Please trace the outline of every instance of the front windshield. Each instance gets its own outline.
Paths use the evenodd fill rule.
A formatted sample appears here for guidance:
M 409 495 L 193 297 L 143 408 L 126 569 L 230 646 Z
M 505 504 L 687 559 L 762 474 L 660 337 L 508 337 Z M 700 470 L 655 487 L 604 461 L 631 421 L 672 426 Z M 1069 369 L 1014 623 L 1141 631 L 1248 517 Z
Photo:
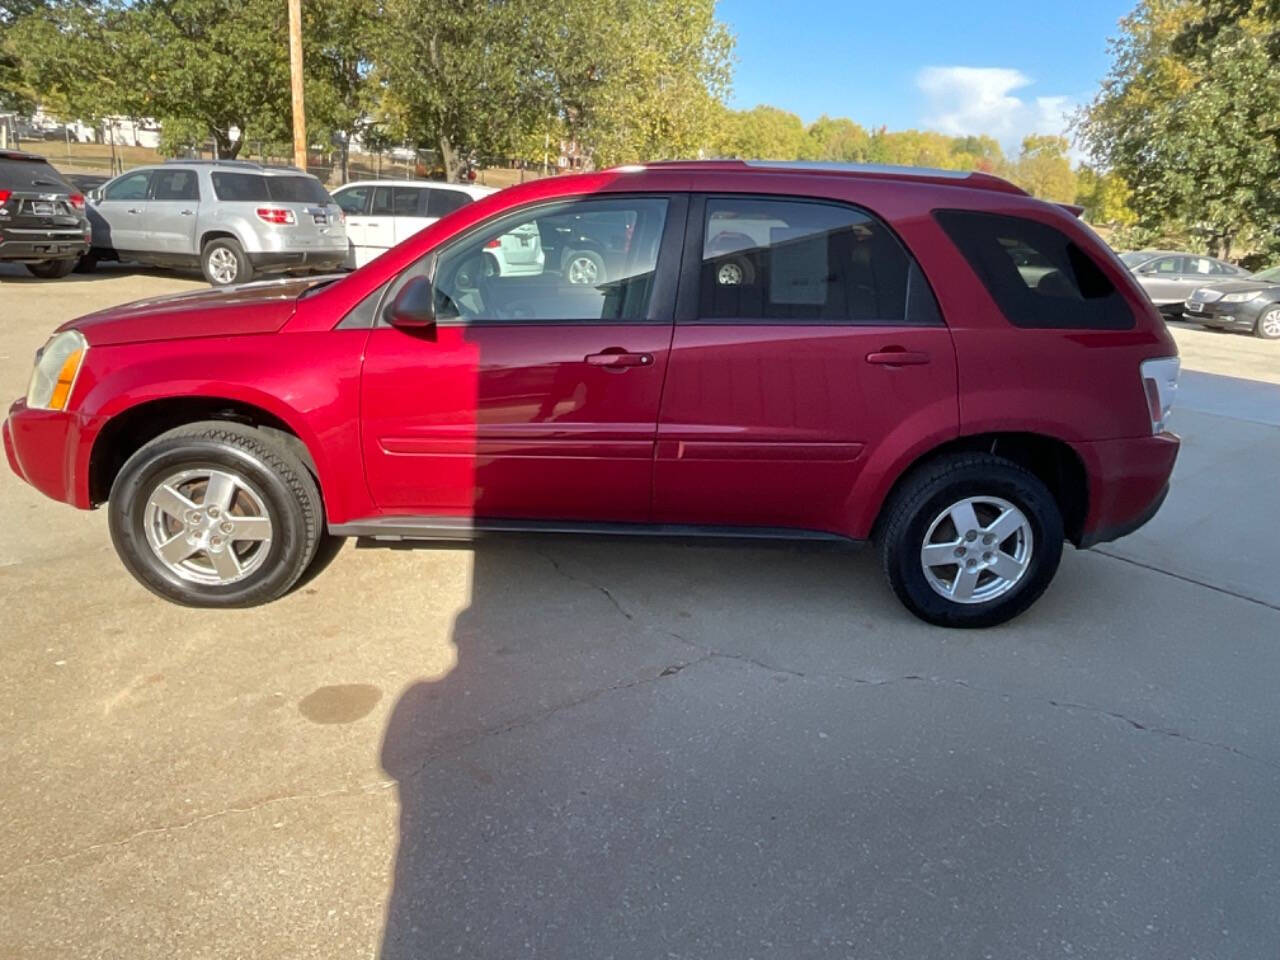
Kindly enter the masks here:
M 1130 267 L 1134 267 L 1151 258 L 1151 254 L 1139 252 L 1128 252 L 1120 255 L 1120 258 L 1125 265 Z

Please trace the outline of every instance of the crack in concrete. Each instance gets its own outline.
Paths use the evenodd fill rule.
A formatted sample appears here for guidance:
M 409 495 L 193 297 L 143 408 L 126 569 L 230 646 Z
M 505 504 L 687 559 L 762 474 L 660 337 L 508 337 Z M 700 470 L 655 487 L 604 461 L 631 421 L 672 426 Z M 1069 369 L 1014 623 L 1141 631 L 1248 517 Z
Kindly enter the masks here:
M 1187 575 L 1181 574 L 1138 560 L 1108 551 L 1094 546 L 1090 551 L 1104 557 L 1134 566 L 1204 588 L 1223 595 L 1255 604 L 1274 611 L 1280 611 L 1280 606 L 1265 600 L 1242 593 Z

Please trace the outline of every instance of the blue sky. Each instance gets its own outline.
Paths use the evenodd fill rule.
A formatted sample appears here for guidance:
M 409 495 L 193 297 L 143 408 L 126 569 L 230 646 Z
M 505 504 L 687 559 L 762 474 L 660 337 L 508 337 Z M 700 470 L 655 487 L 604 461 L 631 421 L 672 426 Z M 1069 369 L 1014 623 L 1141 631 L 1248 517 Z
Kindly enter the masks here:
M 718 0 L 718 15 L 737 36 L 737 57 L 731 106 L 744 109 L 763 102 L 793 111 L 807 122 L 824 113 L 849 117 L 868 127 L 936 129 L 947 133 L 990 133 L 1012 150 L 1028 132 L 1063 132 L 1065 113 L 1091 98 L 1108 67 L 1107 39 L 1118 32 L 1117 22 L 1133 8 L 1137 0 L 1071 0 L 1064 2 L 993 0 L 877 0 Z

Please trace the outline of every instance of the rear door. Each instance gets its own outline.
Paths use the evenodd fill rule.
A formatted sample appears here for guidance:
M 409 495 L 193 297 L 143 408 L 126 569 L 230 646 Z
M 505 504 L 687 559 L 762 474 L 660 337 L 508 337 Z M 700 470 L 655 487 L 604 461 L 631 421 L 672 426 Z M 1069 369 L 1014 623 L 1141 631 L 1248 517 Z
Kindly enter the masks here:
M 393 225 L 393 241 L 397 244 L 410 237 L 435 221 L 439 217 L 430 215 L 431 199 L 434 190 L 425 186 L 414 186 L 406 185 L 393 188 L 392 195 L 392 203 L 395 217 Z
M 933 295 L 915 261 L 883 222 L 857 207 L 797 198 L 714 195 L 695 199 L 690 213 L 675 331 L 659 421 L 655 468 L 654 521 L 667 523 L 785 528 L 850 533 L 852 491 L 865 463 L 892 435 L 920 423 L 958 422 L 954 349 Z
M 1188 294 L 1184 294 L 1186 271 L 1186 258 L 1180 255 L 1170 255 L 1157 258 L 1141 266 L 1137 272 L 1140 284 L 1153 302 L 1159 305 L 1166 305 L 1184 300 Z
M 104 187 L 101 200 L 90 207 L 89 216 L 93 231 L 93 246 L 127 252 L 149 252 L 152 246 L 152 238 L 145 222 L 149 200 L 151 170 L 139 170 L 119 176 Z
M 383 513 L 459 517 L 641 522 L 649 519 L 655 431 L 669 344 L 685 204 L 684 196 L 613 195 L 530 205 L 483 225 L 405 271 L 388 289 L 384 304 L 414 275 L 434 276 L 439 324 L 426 335 L 383 326 L 372 330 L 365 349 L 361 409 L 366 475 L 375 502 Z M 540 218 L 589 209 L 633 233 L 627 258 L 609 282 L 594 287 L 571 283 L 555 268 L 519 276 L 496 276 L 483 269 L 490 241 L 537 224 Z
M 145 217 L 146 225 L 150 232 L 154 251 L 167 254 L 193 256 L 198 253 L 196 232 L 200 201 L 199 179 L 196 170 L 167 166 L 155 171 L 151 178 L 151 194 Z
M 363 266 L 377 255 L 369 249 L 367 238 L 367 215 L 373 191 L 372 185 L 363 184 L 342 188 L 334 193 L 334 200 L 343 211 L 346 217 L 346 228 L 347 236 L 352 252 L 348 266 L 353 267 Z
M 374 257 L 396 244 L 396 219 L 395 188 L 388 185 L 375 187 L 372 198 L 370 213 L 366 218 L 365 243 Z

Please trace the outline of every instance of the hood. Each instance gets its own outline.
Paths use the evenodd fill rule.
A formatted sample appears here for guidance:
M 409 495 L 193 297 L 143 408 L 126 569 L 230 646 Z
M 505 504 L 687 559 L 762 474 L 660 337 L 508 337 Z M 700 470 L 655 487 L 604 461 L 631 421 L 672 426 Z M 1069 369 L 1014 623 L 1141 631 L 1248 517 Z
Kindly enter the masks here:
M 1261 280 L 1254 278 L 1241 278 L 1216 280 L 1208 279 L 1194 290 L 1192 298 L 1196 298 L 1195 294 L 1204 291 L 1210 291 L 1218 296 L 1201 298 L 1211 302 L 1226 294 L 1259 290 L 1280 289 L 1280 285 L 1274 281 Z
M 75 329 L 81 332 L 91 345 L 103 346 L 135 342 L 274 333 L 293 315 L 298 297 L 312 287 L 327 280 L 322 276 L 250 283 L 222 289 L 208 289 L 138 301 L 89 314 L 64 324 L 59 330 Z

